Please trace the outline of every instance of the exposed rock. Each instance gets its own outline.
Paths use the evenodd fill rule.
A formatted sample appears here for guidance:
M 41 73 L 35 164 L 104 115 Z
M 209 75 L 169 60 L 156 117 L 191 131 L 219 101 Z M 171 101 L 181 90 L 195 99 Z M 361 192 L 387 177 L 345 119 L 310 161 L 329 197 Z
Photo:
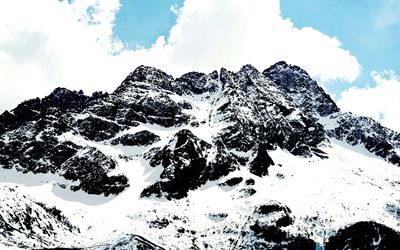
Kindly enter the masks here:
M 124 146 L 148 146 L 156 142 L 160 141 L 160 137 L 153 133 L 148 131 L 141 131 L 134 134 L 126 134 L 122 135 L 111 141 L 111 144 L 114 145 L 120 144 Z
M 44 248 L 41 250 L 129 250 L 164 250 L 164 248 L 158 246 L 146 239 L 140 236 L 136 235 L 129 234 L 120 237 L 116 239 L 108 239 L 104 242 L 100 244 L 94 246 L 84 247 L 58 248 Z
M 193 127 L 199 127 L 199 123 L 196 121 L 194 121 L 189 124 Z
M 274 163 L 267 151 L 265 144 L 261 143 L 258 148 L 257 154 L 253 161 L 250 164 L 250 172 L 256 175 L 261 177 L 267 175 L 269 166 L 274 165 Z
M 306 113 L 299 112 L 296 106 L 286 94 L 278 89 L 275 84 L 251 66 L 246 65 L 237 73 L 221 70 L 220 79 L 223 87 L 221 98 L 225 99 L 216 111 L 220 119 L 231 124 L 220 132 L 220 139 L 226 147 L 240 151 L 247 152 L 252 149 L 261 142 L 265 144 L 266 149 L 272 150 L 278 147 L 288 150 L 295 155 L 310 156 L 314 154 L 313 150 L 326 140 L 326 136 L 323 126 L 317 122 L 315 118 Z
M 271 204 L 267 204 L 256 207 L 252 216 L 250 216 L 246 225 L 242 230 L 240 240 L 238 240 L 239 244 L 232 246 L 235 249 L 293 249 L 312 250 L 316 249 L 316 243 L 313 241 L 303 236 L 291 234 L 283 229 L 286 227 L 293 224 L 293 220 L 290 209 L 278 203 L 273 203 Z
M 348 249 L 378 249 L 376 250 L 385 249 L 397 249 L 399 245 L 400 239 L 400 233 L 395 231 L 387 226 L 374 222 L 368 221 L 363 222 L 359 222 L 338 231 L 336 235 L 330 237 L 327 242 L 325 246 L 325 250 Z
M 90 140 L 99 141 L 109 139 L 115 136 L 119 132 L 124 128 L 114 122 L 92 116 L 87 117 L 82 119 L 77 120 L 75 125 L 80 134 L 84 136 Z
M 154 123 L 166 127 L 179 126 L 183 124 L 187 124 L 190 120 L 189 116 L 183 113 L 182 105 L 174 101 L 168 96 L 166 91 L 158 88 L 154 85 L 143 83 L 133 82 L 135 83 L 123 84 L 111 95 L 113 102 L 117 103 L 117 118 L 120 122 L 130 120 L 146 123 Z
M 245 182 L 246 185 L 251 186 L 255 184 L 255 180 L 251 178 L 249 180 L 248 178 Z
M 164 219 L 151 221 L 149 222 L 149 226 L 150 228 L 154 228 L 161 229 L 167 227 L 170 223 L 170 221 L 165 218 L 162 218 Z
M 172 82 L 172 87 L 174 92 L 180 95 L 198 95 L 206 93 L 212 93 L 216 91 L 218 86 L 216 81 L 212 81 L 218 79 L 214 77 L 216 73 L 218 75 L 217 71 L 212 73 L 213 74 L 207 75 L 203 73 L 195 72 L 191 72 L 183 75 L 179 78 Z
M 77 185 L 71 186 L 71 190 L 75 191 L 78 190 L 82 190 L 90 194 L 103 194 L 107 196 L 111 194 L 117 194 L 123 191 L 127 187 L 129 186 L 127 178 L 123 175 L 108 176 L 108 171 L 115 169 L 116 165 L 115 161 L 106 156 L 98 150 L 94 148 L 88 148 L 83 150 L 78 154 L 72 157 L 62 164 L 62 170 L 60 174 L 68 180 L 81 182 Z
M 196 137 L 193 133 L 188 130 L 180 130 L 170 142 L 163 149 L 156 153 L 150 161 L 151 166 L 161 165 L 164 169 L 160 176 L 161 180 L 155 183 L 144 190 L 141 195 L 143 197 L 149 197 L 153 195 L 157 197 L 164 197 L 168 199 L 176 198 L 177 199 L 185 197 L 188 191 L 196 188 L 204 184 L 210 180 L 216 180 L 223 176 L 227 175 L 231 171 L 235 169 L 235 165 L 232 158 L 222 152 L 218 152 L 213 162 L 207 162 L 207 156 L 213 146 Z
M 17 246 L 29 249 L 35 248 L 35 242 L 39 242 L 43 246 L 51 246 L 59 242 L 65 237 L 74 237 L 79 231 L 75 226 L 71 225 L 68 220 L 60 211 L 55 208 L 49 208 L 43 204 L 36 203 L 17 190 L 0 183 L 0 244 L 7 246 Z
M 361 145 L 367 149 L 370 152 L 382 158 L 395 165 L 400 166 L 400 155 L 396 149 L 396 148 L 400 148 L 400 143 L 399 134 L 383 126 L 370 118 L 356 116 L 350 113 L 338 113 L 332 115 L 330 118 L 336 121 L 337 126 L 329 129 L 327 133 L 331 137 L 346 142 L 352 146 Z
M 326 116 L 339 111 L 339 109 L 332 99 L 325 92 L 322 88 L 318 86 L 317 82 L 311 79 L 307 72 L 297 66 L 290 65 L 283 61 L 281 61 L 273 65 L 262 73 L 270 79 L 292 99 L 297 103 L 299 108 L 307 112 L 315 113 L 321 116 Z
M 63 164 L 66 161 L 77 153 L 82 147 L 68 141 L 60 143 L 56 146 L 50 151 L 49 158 L 50 162 L 55 166 L 59 166 Z
M 235 177 L 231 178 L 227 180 L 226 181 L 219 184 L 217 185 L 222 186 L 227 186 L 231 187 L 235 186 L 239 184 L 243 181 L 243 178 L 241 177 Z
M 109 101 L 109 95 L 98 94 L 94 93 L 97 95 L 101 96 L 101 98 L 97 98 L 88 103 L 87 108 L 83 111 L 86 113 L 90 113 L 98 117 L 101 117 L 107 119 L 111 121 L 114 121 L 116 117 L 118 110 L 118 106 L 113 103 Z
M 257 192 L 255 189 L 249 187 L 245 187 L 247 188 L 244 188 L 239 191 L 240 193 L 240 198 L 247 198 L 253 195 Z
M 225 220 L 228 216 L 228 214 L 226 213 L 224 213 L 210 214 L 212 213 L 208 214 L 208 218 L 213 221 L 215 222 L 219 222 Z
M 171 83 L 173 79 L 173 77 L 158 69 L 151 67 L 142 65 L 137 68 L 131 73 L 130 73 L 124 81 L 122 85 L 129 84 L 129 82 L 144 82 L 153 84 L 167 90 L 172 90 Z

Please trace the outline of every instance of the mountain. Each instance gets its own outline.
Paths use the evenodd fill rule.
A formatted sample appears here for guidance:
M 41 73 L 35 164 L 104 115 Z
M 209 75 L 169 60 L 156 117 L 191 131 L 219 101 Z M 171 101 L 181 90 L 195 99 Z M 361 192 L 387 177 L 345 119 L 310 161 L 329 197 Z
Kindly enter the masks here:
M 190 72 L 178 78 L 152 67 L 140 66 L 130 73 L 113 93 L 94 92 L 91 96 L 59 87 L 46 97 L 29 100 L 0 115 L 0 242 L 5 248 L 40 249 L 327 249 L 396 249 L 400 238 L 400 134 L 382 126 L 372 119 L 341 111 L 328 94 L 301 68 L 281 61 L 261 72 L 250 65 L 245 65 L 237 73 L 222 69 L 209 74 Z

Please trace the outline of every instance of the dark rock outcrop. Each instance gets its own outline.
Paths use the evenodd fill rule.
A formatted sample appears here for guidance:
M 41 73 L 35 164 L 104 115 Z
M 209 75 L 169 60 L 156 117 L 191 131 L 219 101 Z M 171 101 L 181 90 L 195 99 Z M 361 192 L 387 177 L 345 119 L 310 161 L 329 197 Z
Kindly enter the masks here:
M 269 68 L 263 71 L 263 74 L 270 79 L 294 101 L 298 104 L 298 107 L 306 112 L 315 113 L 324 117 L 340 110 L 330 97 L 308 74 L 306 71 L 297 66 L 290 65 L 283 61 L 281 61 L 273 65 Z
M 161 180 L 153 184 L 144 190 L 141 195 L 143 197 L 149 197 L 153 195 L 157 197 L 164 197 L 167 199 L 177 199 L 185 197 L 188 191 L 196 188 L 204 184 L 210 180 L 216 180 L 223 176 L 227 175 L 231 171 L 236 169 L 235 161 L 227 153 L 220 151 L 212 162 L 207 161 L 208 152 L 212 149 L 212 146 L 206 142 L 196 137 L 193 133 L 188 130 L 180 130 L 168 144 L 154 155 L 150 161 L 151 166 L 156 166 L 161 165 L 164 169 L 160 176 Z
M 248 221 L 242 230 L 240 239 L 237 244 L 233 246 L 233 249 L 290 249 L 294 250 L 299 249 L 305 250 L 309 249 L 312 250 L 316 249 L 316 243 L 304 236 L 298 235 L 292 235 L 283 229 L 286 227 L 293 224 L 293 220 L 290 209 L 283 205 L 276 203 L 261 205 L 255 208 L 253 215 L 249 217 Z
M 193 72 L 187 73 L 172 82 L 172 91 L 180 95 L 200 95 L 206 93 L 212 93 L 216 91 L 218 87 L 217 83 L 218 77 L 218 73 L 215 71 L 209 75 L 203 74 L 205 73 Z
M 400 148 L 400 139 L 399 134 L 389 129 L 382 126 L 382 125 L 370 118 L 357 116 L 350 113 L 340 113 L 331 115 L 331 119 L 335 120 L 338 125 L 327 130 L 328 135 L 333 138 L 343 141 L 353 146 L 360 145 L 364 147 L 370 152 L 382 158 L 395 165 L 400 166 L 400 156 L 396 150 Z
M 313 149 L 318 148 L 319 144 L 326 140 L 326 136 L 323 126 L 317 122 L 316 118 L 309 114 L 296 111 L 296 104 L 291 103 L 289 98 L 283 91 L 279 91 L 274 83 L 250 65 L 246 65 L 237 73 L 230 72 L 223 69 L 221 72 L 220 79 L 223 87 L 221 97 L 221 103 L 217 110 L 219 119 L 230 124 L 229 126 L 221 131 L 219 137 L 223 143 L 228 148 L 246 152 L 252 149 L 257 150 L 257 146 L 261 143 L 265 144 L 266 149 L 271 150 L 277 147 L 288 150 L 295 155 L 304 156 L 309 156 L 314 155 Z
M 109 239 L 103 243 L 97 245 L 86 247 L 80 247 L 62 248 L 56 247 L 58 248 L 44 248 L 39 250 L 124 250 L 129 249 L 136 250 L 165 250 L 161 247 L 138 235 L 127 234 L 129 235 L 124 235 L 116 239 Z
M 87 117 L 76 121 L 75 126 L 80 134 L 86 137 L 87 139 L 95 141 L 100 141 L 112 138 L 119 132 L 124 128 L 114 122 L 91 116 Z
M 124 146 L 148 146 L 156 142 L 160 141 L 160 137 L 157 135 L 151 132 L 147 131 L 141 131 L 134 134 L 126 134 L 119 136 L 121 137 L 116 138 L 111 141 L 111 144 L 114 145 L 120 144 Z
M 347 249 L 374 249 L 378 250 L 385 249 L 398 249 L 400 240 L 400 233 L 395 231 L 387 226 L 374 222 L 368 221 L 363 222 L 359 222 L 338 231 L 335 235 L 330 237 L 325 247 L 326 250 Z
M 88 148 L 83 150 L 78 154 L 70 158 L 62 164 L 60 175 L 68 180 L 81 182 L 77 185 L 73 185 L 70 187 L 72 191 L 82 190 L 90 194 L 103 194 L 107 196 L 111 194 L 118 194 L 124 190 L 125 188 L 129 186 L 127 178 L 123 175 L 109 176 L 107 173 L 111 170 L 115 169 L 116 165 L 115 161 L 111 159 L 95 148 Z
M 224 182 L 217 184 L 220 186 L 226 186 L 231 187 L 236 186 L 242 182 L 243 180 L 243 178 L 241 177 L 234 177 L 229 179 Z
M 272 159 L 269 155 L 266 148 L 265 144 L 261 143 L 258 148 L 256 157 L 254 159 L 250 164 L 250 172 L 256 175 L 261 177 L 267 175 L 269 166 L 274 165 L 274 163 Z
M 38 203 L 32 200 L 25 195 L 21 193 L 16 189 L 0 184 L 0 190 L 1 194 L 0 201 L 0 244 L 11 247 L 16 246 L 27 249 L 36 249 L 34 242 L 39 242 L 43 246 L 52 246 L 67 236 L 72 237 L 79 233 L 79 229 L 71 224 L 65 216 L 56 208 L 51 208 L 42 203 Z

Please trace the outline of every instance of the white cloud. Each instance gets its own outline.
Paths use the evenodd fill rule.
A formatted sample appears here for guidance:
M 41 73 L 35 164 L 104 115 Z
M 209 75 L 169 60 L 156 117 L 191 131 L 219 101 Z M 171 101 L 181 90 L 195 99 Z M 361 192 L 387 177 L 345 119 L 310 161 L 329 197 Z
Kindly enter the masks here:
M 381 2 L 382 4 L 380 8 L 374 13 L 374 28 L 377 29 L 385 29 L 397 24 L 400 24 L 400 0 L 382 0 Z
M 374 72 L 371 74 L 376 84 L 374 87 L 358 88 L 353 87 L 343 92 L 338 102 L 339 106 L 346 111 L 350 111 L 356 114 L 371 117 L 378 121 L 382 124 L 395 130 L 400 132 L 400 114 L 399 110 L 400 104 L 400 77 L 396 75 L 393 71 L 385 71 L 380 73 Z
M 176 4 L 174 4 L 170 6 L 170 11 L 176 15 L 179 15 L 179 9 L 180 9 L 178 5 Z
M 134 50 L 123 48 L 120 42 L 113 38 L 112 29 L 120 4 L 118 0 L 76 0 L 71 4 L 54 0 L 15 0 L 0 2 L 0 109 L 11 108 L 24 99 L 45 95 L 58 85 L 74 89 L 82 89 L 86 92 L 97 90 L 113 90 L 129 72 L 139 65 L 144 64 L 158 67 L 177 76 L 187 71 L 195 70 L 207 72 L 223 67 L 235 70 L 249 62 L 261 70 L 280 60 L 301 66 L 313 76 L 322 80 L 340 79 L 351 82 L 359 75 L 361 68 L 355 57 L 342 48 L 338 39 L 323 34 L 312 28 L 296 28 L 290 20 L 281 18 L 279 0 L 186 0 L 180 9 L 174 9 L 178 16 L 177 22 L 172 28 L 168 37 L 159 37 L 151 48 Z
M 280 60 L 285 60 L 293 64 L 297 64 L 307 70 L 311 75 L 324 81 L 338 78 L 350 82 L 354 80 L 360 72 L 361 68 L 357 60 L 349 51 L 342 49 L 340 41 L 336 38 L 327 36 L 312 28 L 297 29 L 290 20 L 281 18 L 279 0 L 222 0 L 218 1 L 210 0 L 186 0 L 179 13 L 177 24 L 172 28 L 168 39 L 160 38 L 153 48 L 141 52 L 142 57 L 138 57 L 147 63 L 162 67 L 168 66 L 168 70 L 177 75 L 188 70 L 210 71 L 223 66 L 232 69 L 237 69 L 244 64 L 250 63 L 258 68 L 263 69 Z
M 83 89 L 90 92 L 99 89 L 113 90 L 113 86 L 108 83 L 121 81 L 128 70 L 120 69 L 115 62 L 117 58 L 111 54 L 118 48 L 119 42 L 112 39 L 112 24 L 119 6 L 119 0 L 108 1 L 92 0 L 76 1 L 71 4 L 65 1 L 61 2 L 53 0 L 13 0 L 13 1 L 0 1 L 0 111 L 11 108 L 25 99 L 46 95 L 57 86 L 64 86 L 74 89 Z

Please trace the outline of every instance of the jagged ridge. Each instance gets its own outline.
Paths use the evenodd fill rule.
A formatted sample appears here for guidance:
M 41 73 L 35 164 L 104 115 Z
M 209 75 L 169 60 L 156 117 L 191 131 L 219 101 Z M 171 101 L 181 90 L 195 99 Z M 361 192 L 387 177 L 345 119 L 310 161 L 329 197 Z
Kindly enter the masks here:
M 138 159 L 161 172 L 141 193 L 142 198 L 165 198 L 169 200 L 186 198 L 190 190 L 195 190 L 210 181 L 217 181 L 235 171 L 245 169 L 259 177 L 268 176 L 270 167 L 276 163 L 269 153 L 279 148 L 299 157 L 325 159 L 329 157 L 324 151 L 331 141 L 338 140 L 353 146 L 361 146 L 371 153 L 395 165 L 400 165 L 400 135 L 370 119 L 342 112 L 333 101 L 303 69 L 281 61 L 262 72 L 247 64 L 236 73 L 224 69 L 209 74 L 190 72 L 176 79 L 160 70 L 142 65 L 134 70 L 112 94 L 97 92 L 90 96 L 58 87 L 47 97 L 23 102 L 10 112 L 6 111 L 0 117 L 0 168 L 14 169 L 22 173 L 53 174 L 60 187 L 76 191 L 80 190 L 90 194 L 118 195 L 134 183 L 125 176 L 119 164 L 121 159 L 129 162 Z M 256 221 L 250 221 L 254 224 L 246 231 L 264 239 L 261 245 L 269 245 L 263 231 L 273 232 L 281 242 L 273 242 L 278 248 L 301 244 L 313 247 L 313 243 L 304 238 L 287 234 L 279 228 L 261 225 Z M 134 153 L 111 153 L 104 149 L 111 145 L 117 150 L 131 148 Z M 243 197 L 250 197 L 257 191 L 248 186 L 243 192 Z M 234 186 L 242 182 L 243 178 L 231 178 L 226 185 Z M 243 241 L 244 248 L 254 243 Z M 288 211 L 284 218 L 289 221 L 290 216 Z M 58 177 L 66 180 L 61 182 Z M 196 106 L 201 102 L 203 106 Z

